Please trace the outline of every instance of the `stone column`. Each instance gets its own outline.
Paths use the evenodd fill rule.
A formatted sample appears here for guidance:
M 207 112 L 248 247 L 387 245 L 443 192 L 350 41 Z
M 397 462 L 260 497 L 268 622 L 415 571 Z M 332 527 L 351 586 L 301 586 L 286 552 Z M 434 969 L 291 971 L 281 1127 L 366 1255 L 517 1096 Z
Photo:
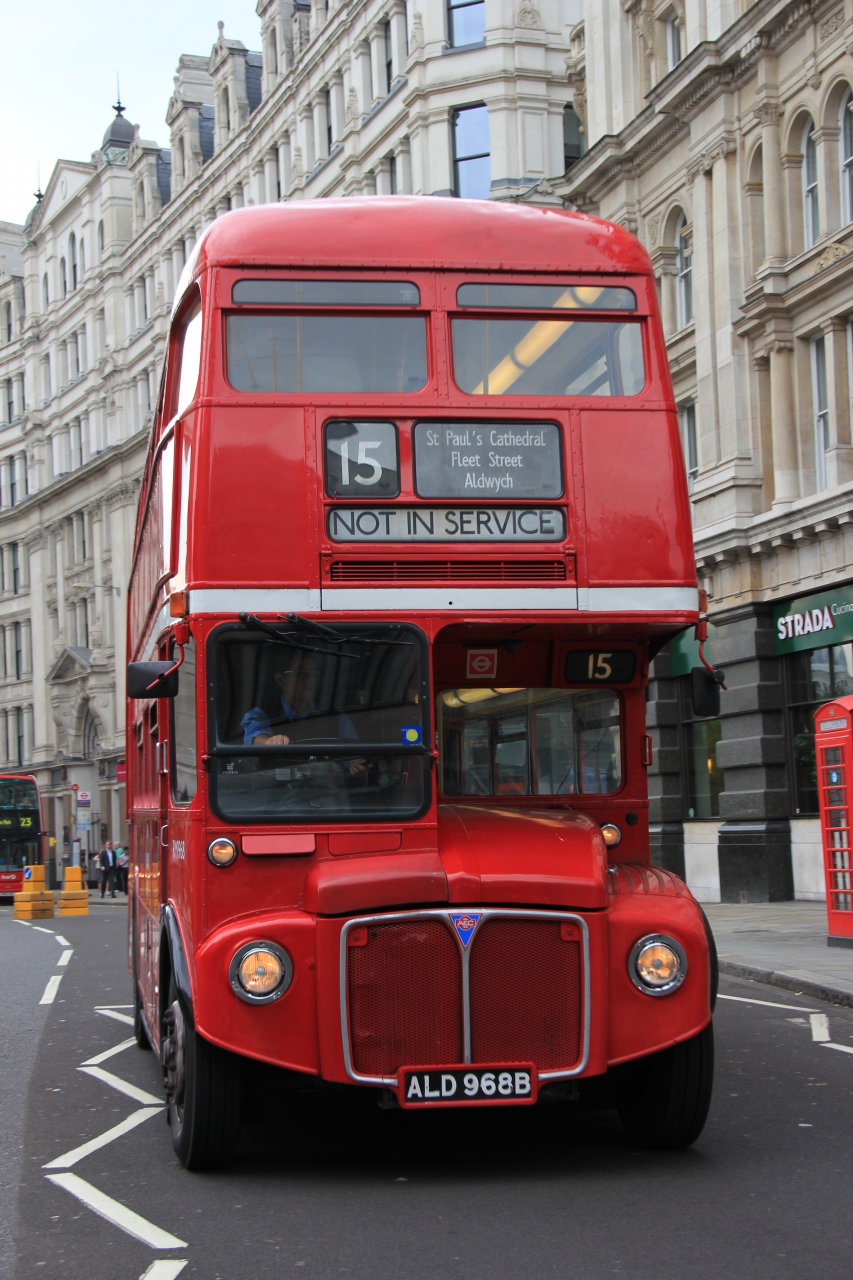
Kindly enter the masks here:
M 839 146 L 840 130 L 837 126 L 824 126 L 816 129 L 813 136 L 816 145 L 819 199 L 820 205 L 820 236 L 822 237 L 838 230 L 841 224 L 840 191 L 840 182 Z
M 369 37 L 371 70 L 371 102 L 374 103 L 379 101 L 387 95 L 388 89 L 385 70 L 385 49 L 384 24 L 379 23 L 372 31 Z
M 395 0 L 391 13 L 392 73 L 394 79 L 404 74 L 408 54 L 407 39 L 407 17 L 405 0 Z
M 185 261 L 185 255 L 183 241 L 178 241 L 172 246 L 171 255 L 172 262 L 173 288 L 173 296 L 177 289 Z
M 391 167 L 390 162 L 390 158 L 386 156 L 377 165 L 375 170 L 376 176 L 376 193 L 379 195 L 387 195 L 392 194 L 390 173 Z
M 278 144 L 278 158 L 281 192 L 281 199 L 285 199 L 290 193 L 292 182 L 290 134 L 285 134 Z
M 94 586 L 94 625 L 102 633 L 103 629 L 104 609 L 103 568 L 103 532 L 102 525 L 103 511 L 100 503 L 96 503 L 89 510 L 91 521 L 92 551 Z
M 693 178 L 693 245 L 692 264 L 696 358 L 698 449 L 700 470 L 714 465 L 719 460 L 716 360 L 714 323 L 716 311 L 713 266 L 713 224 L 712 179 L 702 159 L 688 169 L 688 177 Z M 697 523 L 701 524 L 700 506 L 697 506 Z
M 848 370 L 848 355 L 847 318 L 836 316 L 826 321 L 823 326 L 827 367 L 827 380 L 830 429 L 830 446 L 826 453 L 827 486 L 831 487 L 842 484 L 853 478 L 853 448 L 851 442 L 850 384 Z
M 331 115 L 332 139 L 336 143 L 342 138 L 345 128 L 345 103 L 343 74 L 338 70 L 330 76 L 329 84 Z
M 726 902 L 766 902 L 790 900 L 793 896 L 793 875 L 791 855 L 782 660 L 776 657 L 771 604 L 751 604 L 715 614 L 714 661 L 725 670 L 728 689 L 721 694 L 722 738 L 717 748 L 717 764 L 724 772 L 724 790 L 720 797 L 720 815 L 723 821 L 718 838 L 721 901 Z
M 320 161 L 328 157 L 328 122 L 326 102 L 324 93 L 319 93 L 312 100 L 313 129 L 315 150 L 315 160 Z
M 412 177 L 411 154 L 409 139 L 407 137 L 401 139 L 395 148 L 395 155 L 397 163 L 397 189 L 399 194 L 412 194 Z
M 109 507 L 112 584 L 119 589 L 112 592 L 114 650 L 116 657 L 116 717 L 117 733 L 123 736 L 125 720 L 125 675 L 127 594 L 130 564 L 129 548 L 130 544 L 129 524 L 135 495 L 132 489 L 123 486 L 108 496 Z
M 787 259 L 785 225 L 785 186 L 783 177 L 779 123 L 783 111 L 776 101 L 766 101 L 755 111 L 762 125 L 762 174 L 765 258 L 765 265 L 781 265 Z
M 146 322 L 146 304 L 144 279 L 140 278 L 135 283 L 133 287 L 136 329 L 141 329 Z
M 267 203 L 273 203 L 279 201 L 279 178 L 277 154 L 276 150 L 272 149 L 266 153 L 264 162 L 266 197 Z
M 302 140 L 302 152 L 304 163 L 304 170 L 306 174 L 310 174 L 314 167 L 316 160 L 314 129 L 313 110 L 310 104 L 303 107 L 299 113 L 299 127 Z
M 799 472 L 792 370 L 793 354 L 793 342 L 786 339 L 778 339 L 771 342 L 768 348 L 770 364 L 771 428 L 773 452 L 774 493 L 774 507 L 786 506 L 800 497 Z
M 23 416 L 25 408 L 24 378 L 22 374 L 14 375 L 13 384 L 14 414 L 16 419 Z
M 60 645 L 68 643 L 67 611 L 65 590 L 67 539 L 67 527 L 64 521 L 55 526 L 56 580 L 56 593 L 58 636 L 58 641 Z
M 666 246 L 655 250 L 652 255 L 653 266 L 660 283 L 660 297 L 661 317 L 664 333 L 668 338 L 678 330 L 676 287 L 677 271 L 677 252 L 674 247 Z
M 362 39 L 355 47 L 352 54 L 353 70 L 353 83 L 358 98 L 357 111 L 363 115 L 369 112 L 373 99 L 373 85 L 371 63 L 371 51 L 370 44 Z

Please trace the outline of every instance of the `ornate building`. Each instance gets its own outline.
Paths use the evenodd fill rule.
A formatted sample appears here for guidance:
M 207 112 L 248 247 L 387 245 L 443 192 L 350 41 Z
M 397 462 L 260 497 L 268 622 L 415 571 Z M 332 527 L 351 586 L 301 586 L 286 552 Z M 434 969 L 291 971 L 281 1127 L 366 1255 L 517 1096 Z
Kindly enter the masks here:
M 711 656 L 728 675 L 720 719 L 696 721 L 686 696 L 686 673 L 696 659 L 687 640 L 656 659 L 648 711 L 656 742 L 652 805 L 657 859 L 685 873 L 701 897 L 731 899 L 823 895 L 810 713 L 830 693 L 853 690 L 853 441 L 851 435 L 853 276 L 853 0 L 403 0 L 258 0 L 261 52 L 220 33 L 209 56 L 181 55 L 167 112 L 169 147 L 142 139 L 120 110 L 90 162 L 60 161 L 23 230 L 0 222 L 0 418 L 2 593 L 0 600 L 0 756 L 38 771 L 61 853 L 72 820 L 71 781 L 91 793 L 92 811 L 112 837 L 122 837 L 124 607 L 136 490 L 174 287 L 193 241 L 216 216 L 242 204 L 377 192 L 516 199 L 590 211 L 624 224 L 644 241 L 656 266 L 694 510 L 697 565 L 711 604 Z

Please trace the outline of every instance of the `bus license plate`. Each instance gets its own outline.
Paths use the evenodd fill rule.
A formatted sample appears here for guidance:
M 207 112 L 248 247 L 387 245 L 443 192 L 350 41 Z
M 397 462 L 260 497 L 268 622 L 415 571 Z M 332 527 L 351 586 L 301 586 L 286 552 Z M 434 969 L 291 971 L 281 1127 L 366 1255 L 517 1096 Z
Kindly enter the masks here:
M 535 1065 L 526 1063 L 512 1063 L 489 1066 L 457 1066 L 419 1068 L 411 1067 L 401 1068 L 398 1077 L 398 1097 L 401 1107 L 417 1107 L 525 1104 L 536 1102 L 538 1081 Z

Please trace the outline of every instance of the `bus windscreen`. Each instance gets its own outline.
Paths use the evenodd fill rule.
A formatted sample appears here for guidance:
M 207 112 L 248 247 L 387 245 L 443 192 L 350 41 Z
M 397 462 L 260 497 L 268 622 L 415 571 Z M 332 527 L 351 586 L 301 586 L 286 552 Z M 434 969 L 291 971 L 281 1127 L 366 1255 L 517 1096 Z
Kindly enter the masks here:
M 281 632 L 282 640 L 228 629 L 211 641 L 215 675 L 212 714 L 215 733 L 211 763 L 211 801 L 226 820 L 300 822 L 339 819 L 399 819 L 419 815 L 425 799 L 424 665 L 421 634 L 408 626 L 379 625 Z
M 639 324 L 585 320 L 581 322 L 558 320 L 476 319 L 453 319 L 452 324 L 454 378 L 460 390 L 471 395 L 542 396 L 572 397 L 595 396 L 625 397 L 639 395 L 645 384 L 641 329 Z
M 437 702 L 437 724 L 440 747 L 440 789 L 446 797 L 479 796 L 483 797 L 590 794 L 609 794 L 618 790 L 622 782 L 620 712 L 619 697 L 608 691 L 577 692 L 550 688 L 526 689 L 461 688 L 440 693 Z
M 332 393 L 355 394 L 378 393 L 413 393 L 421 390 L 427 382 L 426 327 L 423 316 L 341 316 L 277 314 L 240 314 L 227 317 L 227 362 L 229 383 L 238 391 L 253 393 Z

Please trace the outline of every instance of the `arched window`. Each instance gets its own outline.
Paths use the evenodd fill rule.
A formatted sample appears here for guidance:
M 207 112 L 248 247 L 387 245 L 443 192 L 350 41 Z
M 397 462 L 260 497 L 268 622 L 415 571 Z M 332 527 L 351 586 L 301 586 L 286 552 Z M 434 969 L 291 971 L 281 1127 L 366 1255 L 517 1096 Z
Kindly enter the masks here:
M 810 117 L 804 128 L 802 148 L 803 160 L 804 236 L 804 244 L 806 249 L 814 245 L 820 233 L 819 200 L 816 144 L 814 138 L 814 124 Z
M 63 256 L 60 260 L 60 289 L 62 297 L 66 297 L 68 291 L 67 284 L 66 261 Z
M 5 318 L 4 330 L 6 342 L 11 342 L 13 335 L 13 319 L 11 302 L 6 302 L 4 310 Z
M 230 96 L 227 88 L 223 91 L 222 98 L 223 124 L 225 139 L 230 138 L 231 128 Z
M 49 305 L 49 285 L 47 272 L 43 276 L 42 286 L 43 292 L 43 305 L 46 310 Z
M 80 261 L 80 275 L 81 281 L 84 276 L 86 271 L 85 240 L 81 234 L 79 245 Z
M 102 219 L 98 225 L 97 239 L 98 251 L 98 260 L 102 262 L 105 245 L 104 223 Z
M 675 237 L 676 259 L 676 280 L 677 326 L 679 330 L 683 328 L 693 320 L 692 275 L 692 251 L 690 241 L 685 233 L 686 217 L 682 214 L 678 224 Z
M 71 290 L 76 289 L 78 282 L 78 266 L 76 240 L 75 234 L 72 232 L 69 237 L 69 256 L 71 280 Z
M 270 40 L 269 44 L 270 54 L 270 73 L 273 80 L 277 75 L 278 69 L 277 34 L 274 26 L 270 33 Z
M 183 136 L 178 141 L 176 149 L 176 177 L 183 182 L 186 174 L 185 165 L 185 146 Z
M 853 92 L 849 91 L 841 104 L 839 126 L 841 187 L 842 221 L 845 225 L 853 220 Z

